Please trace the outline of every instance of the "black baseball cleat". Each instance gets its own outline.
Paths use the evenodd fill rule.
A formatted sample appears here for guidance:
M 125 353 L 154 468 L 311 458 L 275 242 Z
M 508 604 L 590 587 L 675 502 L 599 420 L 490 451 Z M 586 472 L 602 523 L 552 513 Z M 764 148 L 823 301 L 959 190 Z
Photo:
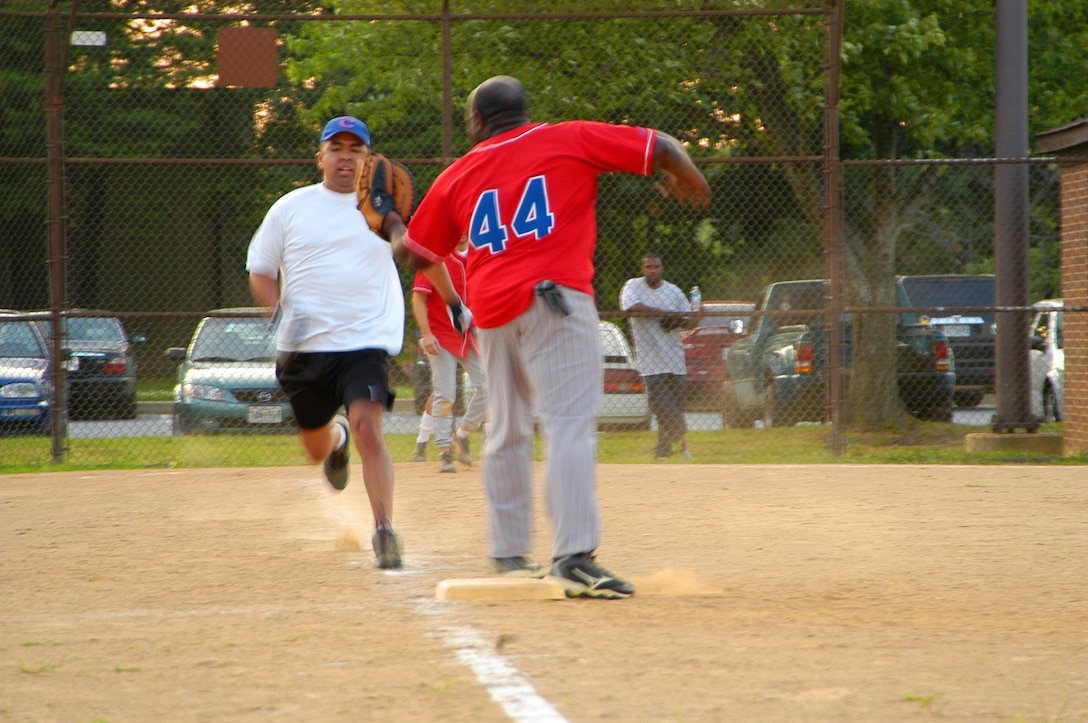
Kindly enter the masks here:
M 343 490 L 347 485 L 349 477 L 350 441 L 350 428 L 348 419 L 338 414 L 333 420 L 335 424 L 340 425 L 344 431 L 344 443 L 339 449 L 333 450 L 324 462 L 324 474 L 329 484 L 337 491 Z
M 372 538 L 372 545 L 378 567 L 382 569 L 400 568 L 402 566 L 400 540 L 398 536 L 391 527 L 382 526 L 376 529 Z
M 564 585 L 567 597 L 588 597 L 608 599 L 621 599 L 631 597 L 636 590 L 632 584 L 615 576 L 597 563 L 591 551 L 562 557 L 554 561 L 549 576 L 559 579 Z
M 526 556 L 514 556 L 510 557 L 493 558 L 494 566 L 497 573 L 507 577 L 542 578 L 547 574 L 547 570 L 538 563 Z

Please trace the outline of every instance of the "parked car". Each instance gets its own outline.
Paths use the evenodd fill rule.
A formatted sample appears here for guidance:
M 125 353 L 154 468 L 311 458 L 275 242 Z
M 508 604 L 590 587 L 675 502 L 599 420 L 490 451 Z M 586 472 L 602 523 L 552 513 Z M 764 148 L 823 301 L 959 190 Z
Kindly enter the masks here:
M 144 337 L 138 335 L 130 339 L 120 319 L 109 316 L 72 316 L 65 319 L 65 337 L 62 342 L 66 355 L 63 363 L 67 374 L 69 402 L 69 417 L 73 419 L 134 419 L 137 415 L 136 399 L 138 366 L 132 351 L 132 344 L 144 342 Z M 52 334 L 52 320 L 44 320 L 39 322 L 48 342 Z
M 703 305 L 704 316 L 696 327 L 686 331 L 681 335 L 687 370 L 687 408 L 700 409 L 720 410 L 722 402 L 722 386 L 725 376 L 724 360 L 728 349 L 747 329 L 756 303 L 747 301 L 705 301 Z
M 945 334 L 954 354 L 956 369 L 954 402 L 957 407 L 966 408 L 978 406 L 985 394 L 994 391 L 995 377 L 995 359 L 996 313 L 989 311 L 963 311 L 971 307 L 994 307 L 996 297 L 994 275 L 929 275 L 925 276 L 900 276 L 900 282 L 906 294 L 909 307 L 945 307 L 949 312 L 934 312 L 921 318 Z
M 48 435 L 52 422 L 52 369 L 48 344 L 38 325 L 18 312 L 2 310 L 0 314 L 0 432 L 6 433 L 24 431 Z
M 218 310 L 200 321 L 187 348 L 169 348 L 166 356 L 179 362 L 175 391 L 174 434 L 187 434 L 196 432 L 292 430 L 295 425 L 293 412 L 275 377 L 275 325 L 262 315 L 260 308 L 235 308 Z
M 605 429 L 625 428 L 646 429 L 650 427 L 651 414 L 644 381 L 635 357 L 627 340 L 622 331 L 615 323 L 599 320 L 599 326 L 603 372 L 603 392 L 598 409 L 598 425 Z
M 749 332 L 731 346 L 725 362 L 727 375 L 724 387 L 723 426 L 747 428 L 761 418 L 765 427 L 786 426 L 802 421 L 825 421 L 831 351 L 830 336 L 822 309 L 828 293 L 826 279 L 777 282 L 764 288 Z M 887 350 L 895 362 L 899 396 L 910 413 L 923 420 L 951 421 L 956 364 L 943 334 L 927 324 L 917 322 L 912 313 L 902 313 L 896 323 L 895 348 Z M 844 316 L 840 343 L 841 361 L 845 369 L 844 381 L 849 385 L 853 346 L 853 325 L 849 316 Z M 896 288 L 900 306 L 905 298 L 901 288 Z
M 1062 421 L 1064 414 L 1064 362 L 1063 299 L 1047 299 L 1034 304 L 1035 314 L 1032 323 L 1032 340 L 1030 356 L 1031 397 L 1032 413 L 1043 422 Z

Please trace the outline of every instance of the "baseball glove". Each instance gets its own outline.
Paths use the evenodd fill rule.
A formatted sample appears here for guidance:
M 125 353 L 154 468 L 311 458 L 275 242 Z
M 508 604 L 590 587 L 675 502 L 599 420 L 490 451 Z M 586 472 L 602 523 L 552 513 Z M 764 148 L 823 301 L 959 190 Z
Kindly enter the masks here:
M 408 222 L 414 209 L 416 194 L 414 179 L 409 169 L 402 164 L 377 153 L 368 153 L 365 161 L 357 167 L 355 185 L 359 208 L 371 229 L 377 234 L 381 235 L 384 218 L 390 211 L 395 210 L 404 222 Z

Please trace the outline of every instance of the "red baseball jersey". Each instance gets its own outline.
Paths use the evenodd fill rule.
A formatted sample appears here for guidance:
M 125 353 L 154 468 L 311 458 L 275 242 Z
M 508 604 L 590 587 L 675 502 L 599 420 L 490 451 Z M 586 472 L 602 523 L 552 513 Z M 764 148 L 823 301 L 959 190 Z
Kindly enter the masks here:
M 415 276 L 412 291 L 427 295 L 426 307 L 430 329 L 442 348 L 458 357 L 466 357 L 470 348 L 475 349 L 475 337 L 471 334 L 464 336 L 455 330 L 449 317 L 444 300 L 435 292 L 433 284 L 420 270 Z M 454 288 L 462 299 L 468 304 L 466 259 L 455 251 L 447 256 L 444 262 L 450 276 Z
M 510 322 L 530 307 L 537 282 L 547 279 L 592 295 L 593 260 L 597 235 L 595 208 L 599 175 L 614 171 L 650 176 L 656 132 L 652 129 L 587 121 L 573 121 L 556 124 L 528 124 L 480 142 L 437 177 L 410 221 L 405 247 L 433 264 L 445 258 L 465 235 L 469 238 L 468 283 L 471 288 L 474 322 L 482 328 L 493 328 Z

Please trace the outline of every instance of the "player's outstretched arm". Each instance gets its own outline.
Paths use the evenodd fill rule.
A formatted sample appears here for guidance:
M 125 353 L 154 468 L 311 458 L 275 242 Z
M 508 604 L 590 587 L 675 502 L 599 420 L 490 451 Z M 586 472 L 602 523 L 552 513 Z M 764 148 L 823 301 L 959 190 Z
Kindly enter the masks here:
M 654 169 L 664 173 L 664 180 L 658 187 L 664 197 L 672 197 L 683 203 L 688 203 L 697 208 L 708 209 L 710 194 L 708 182 L 695 165 L 680 142 L 668 134 L 658 131 L 652 158 Z

